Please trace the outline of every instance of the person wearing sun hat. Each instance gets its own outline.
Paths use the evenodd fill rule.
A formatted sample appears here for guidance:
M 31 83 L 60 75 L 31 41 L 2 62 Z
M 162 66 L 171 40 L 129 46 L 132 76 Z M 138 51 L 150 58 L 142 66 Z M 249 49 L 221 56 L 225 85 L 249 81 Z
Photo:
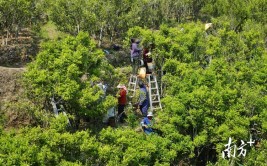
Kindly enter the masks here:
M 153 114 L 152 112 L 148 112 L 147 117 L 144 117 L 142 121 L 141 120 L 141 125 L 143 129 L 144 132 L 149 135 L 150 134 L 153 132 L 152 125 L 153 125 L 152 122 Z
M 120 89 L 119 90 L 116 96 L 118 99 L 118 114 L 120 118 L 119 119 L 120 122 L 123 123 L 125 118 L 126 118 L 126 114 L 124 113 L 124 109 L 127 102 L 127 96 L 126 98 L 127 93 L 127 89 L 125 85 L 121 84 L 120 84 L 116 87 Z

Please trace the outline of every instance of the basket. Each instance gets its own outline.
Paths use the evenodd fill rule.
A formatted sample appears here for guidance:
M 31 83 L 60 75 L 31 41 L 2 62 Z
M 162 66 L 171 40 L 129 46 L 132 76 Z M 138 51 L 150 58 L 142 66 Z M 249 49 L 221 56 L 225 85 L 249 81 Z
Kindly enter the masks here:
M 146 76 L 146 69 L 147 68 L 144 67 L 140 68 L 138 74 L 140 78 L 144 79 Z

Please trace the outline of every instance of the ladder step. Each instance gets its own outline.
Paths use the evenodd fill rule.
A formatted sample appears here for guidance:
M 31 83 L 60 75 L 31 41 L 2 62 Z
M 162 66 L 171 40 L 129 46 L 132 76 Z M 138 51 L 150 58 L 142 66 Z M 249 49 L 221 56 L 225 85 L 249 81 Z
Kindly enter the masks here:
M 136 83 L 132 82 L 128 83 L 131 84 L 136 85 Z
M 159 94 L 153 94 L 155 95 L 151 95 L 151 97 L 159 96 Z
M 150 96 L 152 100 L 154 100 L 159 97 L 161 96 L 158 95 L 152 95 Z M 158 100 L 157 99 L 157 101 L 158 101 Z
M 134 91 L 136 90 L 130 89 L 127 90 L 130 91 Z
M 154 103 L 160 103 L 160 101 L 152 101 L 152 105 Z

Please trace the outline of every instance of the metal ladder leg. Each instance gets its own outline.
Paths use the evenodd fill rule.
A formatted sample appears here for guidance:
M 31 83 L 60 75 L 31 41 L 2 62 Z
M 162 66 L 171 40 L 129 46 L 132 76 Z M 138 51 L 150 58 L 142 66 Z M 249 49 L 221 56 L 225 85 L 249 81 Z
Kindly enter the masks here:
M 152 94 L 151 85 L 150 75 L 148 75 L 148 79 L 147 77 L 148 81 L 149 91 L 149 102 L 151 111 L 153 112 L 153 107 L 152 100 L 152 96 L 151 92 Z

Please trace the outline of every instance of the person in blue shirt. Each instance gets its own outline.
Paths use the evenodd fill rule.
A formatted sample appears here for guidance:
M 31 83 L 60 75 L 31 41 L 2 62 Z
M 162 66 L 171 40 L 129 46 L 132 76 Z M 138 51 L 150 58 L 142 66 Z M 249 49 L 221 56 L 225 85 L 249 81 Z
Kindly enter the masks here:
M 139 93 L 139 98 L 138 109 L 140 109 L 142 113 L 142 114 L 145 118 L 147 115 L 147 111 L 149 107 L 149 100 L 148 93 L 146 87 L 142 81 L 139 81 L 140 92 Z
M 144 132 L 149 135 L 150 134 L 153 132 L 152 125 L 153 125 L 152 120 L 153 116 L 152 112 L 150 112 L 146 115 L 148 116 L 146 118 L 145 116 L 141 122 L 141 125 L 143 129 Z

